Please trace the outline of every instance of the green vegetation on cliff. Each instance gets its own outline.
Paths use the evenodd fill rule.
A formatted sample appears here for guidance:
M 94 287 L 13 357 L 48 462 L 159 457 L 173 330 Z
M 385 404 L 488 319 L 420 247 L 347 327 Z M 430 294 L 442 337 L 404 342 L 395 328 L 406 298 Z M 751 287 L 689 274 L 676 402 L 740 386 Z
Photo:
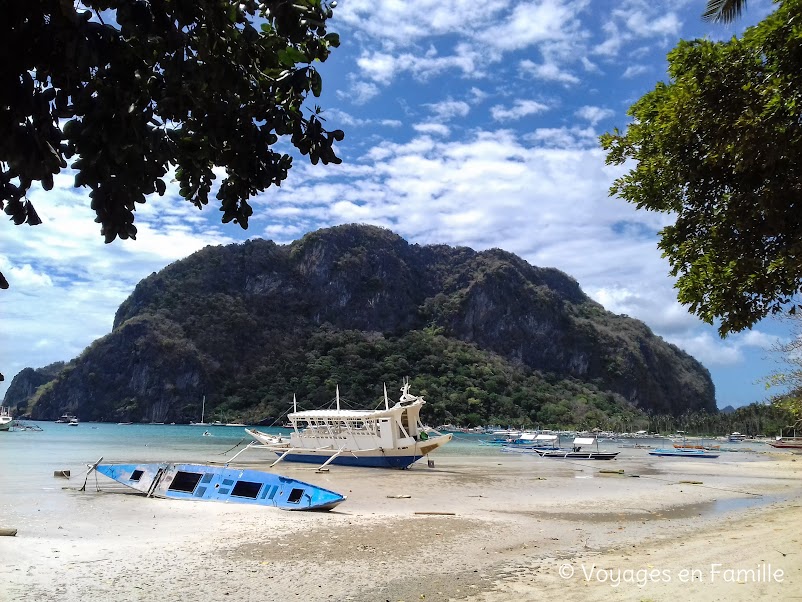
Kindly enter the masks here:
M 32 416 L 51 419 L 66 409 L 79 413 L 84 420 L 197 421 L 201 397 L 207 398 L 207 417 L 253 421 L 277 417 L 288 409 L 294 392 L 305 408 L 330 402 L 337 384 L 343 398 L 362 408 L 379 404 L 384 382 L 394 397 L 403 377 L 411 377 L 414 391 L 427 397 L 426 419 L 433 423 L 542 425 L 583 428 L 647 427 L 646 414 L 678 416 L 689 411 L 715 412 L 714 390 L 708 371 L 690 356 L 656 336 L 640 321 L 610 313 L 586 296 L 572 278 L 556 270 L 536 267 L 501 249 L 478 252 L 465 248 L 410 245 L 394 233 L 377 227 L 350 225 L 314 232 L 285 247 L 261 240 L 202 250 L 144 279 L 118 310 L 111 333 L 95 342 L 66 370 L 28 399 Z

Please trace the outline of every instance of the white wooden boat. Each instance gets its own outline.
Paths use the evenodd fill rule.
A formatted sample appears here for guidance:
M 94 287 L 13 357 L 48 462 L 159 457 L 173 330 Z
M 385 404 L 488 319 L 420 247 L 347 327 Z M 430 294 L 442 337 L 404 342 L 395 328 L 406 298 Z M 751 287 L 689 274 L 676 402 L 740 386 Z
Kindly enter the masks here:
M 14 420 L 11 416 L 8 408 L 3 405 L 0 409 L 0 431 L 9 431 L 14 421 Z
M 614 460 L 620 452 L 604 452 L 599 450 L 598 443 L 598 438 L 578 437 L 573 440 L 573 447 L 570 449 L 534 449 L 542 457 L 555 459 L 576 459 L 599 460 Z M 583 450 L 581 447 L 596 444 L 596 450 Z
M 452 440 L 452 434 L 443 434 L 422 424 L 419 416 L 421 409 L 426 402 L 422 396 L 415 396 L 409 393 L 409 383 L 405 382 L 399 401 L 390 408 L 385 387 L 385 408 L 378 410 L 340 410 L 339 390 L 337 389 L 336 410 L 317 410 L 294 412 L 287 416 L 293 429 L 289 437 L 273 435 L 254 429 L 244 429 L 257 443 L 280 456 L 272 465 L 282 461 L 321 463 L 321 470 L 330 464 L 391 468 L 405 468 Z

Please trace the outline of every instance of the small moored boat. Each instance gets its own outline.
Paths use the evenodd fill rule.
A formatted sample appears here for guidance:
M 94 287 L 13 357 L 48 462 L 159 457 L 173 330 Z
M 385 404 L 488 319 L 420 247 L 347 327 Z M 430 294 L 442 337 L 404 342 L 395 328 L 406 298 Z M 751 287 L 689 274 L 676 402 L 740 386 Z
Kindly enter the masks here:
M 14 421 L 14 420 L 11 416 L 8 408 L 3 405 L 0 409 L 0 431 L 9 431 Z
M 684 448 L 659 448 L 648 452 L 650 455 L 664 457 L 680 457 L 703 458 L 715 458 L 719 457 L 719 454 L 714 452 L 702 449 Z
M 570 449 L 534 449 L 540 456 L 546 458 L 571 459 L 604 460 L 614 460 L 620 452 L 605 452 L 599 451 L 598 444 L 598 438 L 578 437 L 573 440 L 573 447 Z M 593 445 L 595 442 L 596 450 L 582 450 L 582 446 Z
M 777 437 L 775 441 L 768 443 L 773 447 L 780 449 L 802 449 L 802 437 Z

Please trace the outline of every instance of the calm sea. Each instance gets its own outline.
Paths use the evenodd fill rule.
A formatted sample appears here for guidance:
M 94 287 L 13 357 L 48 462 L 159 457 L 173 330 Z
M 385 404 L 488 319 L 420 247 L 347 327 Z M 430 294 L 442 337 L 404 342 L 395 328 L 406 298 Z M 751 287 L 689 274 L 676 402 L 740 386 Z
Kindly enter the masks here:
M 85 473 L 87 465 L 103 457 L 104 462 L 174 461 L 197 462 L 225 462 L 252 440 L 241 427 L 212 426 L 91 423 L 81 423 L 77 426 L 50 422 L 27 421 L 26 424 L 39 426 L 42 431 L 18 431 L 0 432 L 0 450 L 3 460 L 0 464 L 0 496 L 21 486 L 39 488 L 45 485 L 53 486 L 53 472 L 59 470 L 71 470 L 72 479 Z M 457 433 L 453 441 L 436 452 L 436 457 L 450 455 L 498 454 L 498 449 L 480 445 L 481 436 Z M 247 450 L 238 459 L 251 462 L 276 458 L 264 450 Z M 264 432 L 289 434 L 288 429 L 257 427 Z
M 0 432 L 0 452 L 3 460 L 0 464 L 0 500 L 7 503 L 9 495 L 16 491 L 28 493 L 32 491 L 61 486 L 53 477 L 54 470 L 70 470 L 73 481 L 85 474 L 87 466 L 102 457 L 107 462 L 225 462 L 252 440 L 241 427 L 212 426 L 90 423 L 82 423 L 78 426 L 48 422 L 30 422 L 26 423 L 39 426 L 42 431 L 20 431 Z M 498 447 L 481 445 L 479 439 L 489 439 L 487 435 L 455 433 L 453 441 L 431 455 L 434 460 L 451 456 L 505 456 Z M 251 449 L 237 459 L 248 463 L 272 460 L 275 456 L 264 450 Z M 619 442 L 610 441 L 601 443 L 601 449 L 618 451 Z M 671 446 L 668 440 L 638 440 L 654 446 Z M 646 455 L 645 450 L 620 449 L 622 458 L 631 454 Z M 286 429 L 258 427 L 265 432 L 288 434 Z M 745 451 L 753 447 L 747 443 L 737 444 Z M 571 439 L 566 439 L 562 444 L 569 445 Z

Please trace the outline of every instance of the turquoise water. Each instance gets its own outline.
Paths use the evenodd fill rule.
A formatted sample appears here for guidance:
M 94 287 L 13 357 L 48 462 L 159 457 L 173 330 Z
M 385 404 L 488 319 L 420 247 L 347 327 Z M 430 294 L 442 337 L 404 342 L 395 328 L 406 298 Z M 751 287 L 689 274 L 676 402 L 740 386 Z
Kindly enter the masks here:
M 74 476 L 85 473 L 86 465 L 103 457 L 106 462 L 160 461 L 225 462 L 252 440 L 241 427 L 143 424 L 123 425 L 107 423 L 81 423 L 78 427 L 48 422 L 28 422 L 41 427 L 43 431 L 13 431 L 0 433 L 0 453 L 3 457 L 0 472 L 3 493 L 9 491 L 7 487 L 33 481 L 41 486 L 44 479 L 49 479 L 49 485 L 53 485 L 53 472 L 57 470 L 70 470 Z M 432 459 L 451 456 L 495 456 L 501 458 L 507 455 L 495 446 L 480 445 L 479 440 L 490 438 L 486 435 L 454 433 L 454 440 L 432 454 Z M 611 441 L 600 444 L 600 450 L 621 451 L 620 458 L 636 455 L 646 455 L 647 450 L 618 449 L 619 442 Z M 237 459 L 252 462 L 273 460 L 265 450 L 249 450 Z M 728 446 L 743 449 L 770 449 L 766 445 L 742 443 Z M 671 445 L 666 439 L 638 440 L 656 447 Z M 264 432 L 288 434 L 286 429 L 259 427 Z M 563 445 L 570 445 L 570 439 L 565 439 Z M 211 436 L 202 435 L 207 430 Z

